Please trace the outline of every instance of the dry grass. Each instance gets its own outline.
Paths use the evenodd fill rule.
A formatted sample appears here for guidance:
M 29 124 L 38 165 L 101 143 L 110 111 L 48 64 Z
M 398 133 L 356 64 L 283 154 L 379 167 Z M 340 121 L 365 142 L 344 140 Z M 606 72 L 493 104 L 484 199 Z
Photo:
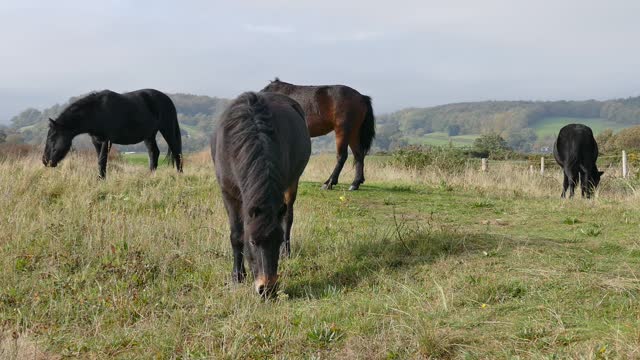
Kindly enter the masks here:
M 110 162 L 108 181 L 98 181 L 94 156 L 74 154 L 55 169 L 43 168 L 38 154 L 12 161 L 0 161 L 0 281 L 0 323 L 4 334 L 15 334 L 19 342 L 3 340 L 0 356 L 34 348 L 44 356 L 79 358 L 356 358 L 371 359 L 437 358 L 636 358 L 640 356 L 639 318 L 640 206 L 633 181 L 606 180 L 597 200 L 560 201 L 559 175 L 541 179 L 511 165 L 493 165 L 487 175 L 473 169 L 454 175 L 430 171 L 419 172 L 391 167 L 384 158 L 371 157 L 366 166 L 367 181 L 359 193 L 346 192 L 354 171 L 348 165 L 336 192 L 317 190 L 333 168 L 334 156 L 314 156 L 304 176 L 297 204 L 292 245 L 293 257 L 281 263 L 282 290 L 277 300 L 264 302 L 254 296 L 250 287 L 229 285 L 231 261 L 227 222 L 208 153 L 189 156 L 183 176 L 166 167 L 151 175 L 146 168 L 121 161 Z

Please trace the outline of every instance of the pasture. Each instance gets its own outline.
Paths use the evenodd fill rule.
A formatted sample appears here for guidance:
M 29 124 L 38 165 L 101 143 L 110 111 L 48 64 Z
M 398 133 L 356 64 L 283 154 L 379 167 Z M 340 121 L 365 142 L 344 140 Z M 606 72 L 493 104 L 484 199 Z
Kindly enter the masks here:
M 84 358 L 282 359 L 543 358 L 640 358 L 640 197 L 637 183 L 605 176 L 595 200 L 560 200 L 560 171 L 554 168 L 543 178 L 515 165 L 492 163 L 490 173 L 480 173 L 475 167 L 454 175 L 435 169 L 420 171 L 392 167 L 384 157 L 367 157 L 366 181 L 359 192 L 346 192 L 354 173 L 349 160 L 336 191 L 318 190 L 335 163 L 335 155 L 312 156 L 299 191 L 292 237 L 292 258 L 281 262 L 281 287 L 276 299 L 263 302 L 247 284 L 229 284 L 232 260 L 227 221 L 209 156 L 203 152 L 186 158 L 184 175 L 163 165 L 152 175 L 141 162 L 111 161 L 107 181 L 97 181 L 95 157 L 69 156 L 57 169 L 44 168 L 38 156 L 0 162 L 0 319 L 0 358 Z
M 446 132 L 433 132 L 417 137 L 407 138 L 409 144 L 414 145 L 448 146 L 451 142 L 451 144 L 456 147 L 471 147 L 474 141 L 479 135 L 474 134 L 466 135 L 449 136 Z
M 616 132 L 628 126 L 604 119 L 598 118 L 583 118 L 561 117 L 548 117 L 533 123 L 531 127 L 535 130 L 538 137 L 549 136 L 557 136 L 560 129 L 567 124 L 576 123 L 583 124 L 590 127 L 595 135 L 596 135 L 608 128 Z

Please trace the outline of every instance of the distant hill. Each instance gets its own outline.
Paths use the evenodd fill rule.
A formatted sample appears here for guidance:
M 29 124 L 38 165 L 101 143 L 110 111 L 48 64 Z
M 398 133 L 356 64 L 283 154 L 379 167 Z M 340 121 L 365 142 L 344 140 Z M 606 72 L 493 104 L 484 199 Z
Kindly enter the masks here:
M 616 131 L 631 126 L 640 124 L 640 97 L 602 101 L 591 100 L 585 101 L 548 101 L 544 102 L 522 101 L 491 101 L 451 104 L 426 108 L 410 108 L 377 117 L 378 135 L 376 145 L 382 150 L 410 144 L 420 143 L 437 145 L 450 140 L 453 145 L 465 146 L 475 136 L 485 133 L 497 133 L 503 136 L 513 148 L 523 151 L 534 151 L 552 144 L 558 130 L 567 123 L 576 122 L 584 123 L 592 127 L 596 134 L 607 127 Z
M 492 101 L 460 103 L 424 108 L 408 108 L 388 114 L 376 114 L 377 136 L 374 142 L 374 150 L 388 150 L 410 144 L 419 144 L 469 146 L 478 135 L 491 132 L 501 134 L 513 148 L 523 151 L 536 151 L 552 144 L 557 131 L 565 124 L 573 122 L 585 123 L 597 133 L 607 128 L 617 131 L 640 123 L 640 97 L 602 101 Z M 230 99 L 188 94 L 169 94 L 176 106 L 183 135 L 183 146 L 186 151 L 197 151 L 208 145 L 209 138 L 219 117 L 230 102 Z M 27 109 L 11 119 L 6 141 L 42 144 L 46 135 L 48 117 L 55 118 L 71 102 L 78 98 L 71 98 L 67 103 L 55 105 L 43 110 Z M 313 139 L 313 151 L 335 151 L 333 134 Z M 144 145 L 121 147 L 129 151 L 146 151 Z M 88 146 L 88 139 L 76 140 L 76 146 Z

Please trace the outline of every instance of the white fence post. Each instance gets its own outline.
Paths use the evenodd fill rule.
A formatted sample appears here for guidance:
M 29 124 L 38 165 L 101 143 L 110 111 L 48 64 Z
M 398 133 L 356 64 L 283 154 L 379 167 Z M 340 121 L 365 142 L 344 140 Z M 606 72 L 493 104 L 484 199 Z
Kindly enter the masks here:
M 533 175 L 534 173 L 534 166 L 532 165 L 530 165 L 529 170 L 530 175 Z
M 544 176 L 545 166 L 545 160 L 544 162 L 545 158 L 543 157 L 541 157 L 540 162 L 540 175 Z
M 627 178 L 629 172 L 627 158 L 627 154 L 625 150 L 622 150 L 622 176 L 623 178 Z
M 482 172 L 487 172 L 488 170 L 488 159 L 486 158 L 482 158 L 481 161 L 481 166 Z

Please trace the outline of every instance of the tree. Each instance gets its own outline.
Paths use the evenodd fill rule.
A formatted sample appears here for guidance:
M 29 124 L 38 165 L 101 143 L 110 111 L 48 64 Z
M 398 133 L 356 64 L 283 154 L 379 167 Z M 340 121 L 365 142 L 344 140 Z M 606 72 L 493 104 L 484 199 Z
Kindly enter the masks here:
M 460 134 L 461 129 L 460 125 L 456 124 L 451 124 L 447 126 L 448 137 L 449 136 L 456 136 Z
M 535 143 L 537 139 L 537 135 L 533 129 L 529 128 L 526 128 L 521 130 L 515 131 L 510 131 L 507 135 L 506 140 L 510 148 L 523 152 L 530 152 L 534 143 Z
M 2 130 L 0 130 L 0 143 L 2 143 L 6 141 L 6 137 L 7 137 L 6 133 Z
M 509 147 L 507 143 L 500 135 L 493 133 L 484 134 L 479 137 L 475 139 L 473 146 L 473 150 L 478 156 L 483 157 L 509 150 Z

